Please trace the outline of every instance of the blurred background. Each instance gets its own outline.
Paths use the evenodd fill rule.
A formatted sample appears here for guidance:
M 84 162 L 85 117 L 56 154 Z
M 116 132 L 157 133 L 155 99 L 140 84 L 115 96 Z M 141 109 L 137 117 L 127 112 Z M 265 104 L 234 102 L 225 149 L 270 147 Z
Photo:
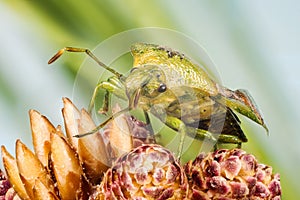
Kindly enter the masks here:
M 1 0 L 0 5 L 0 126 L 0 144 L 6 146 L 9 151 L 13 153 L 15 140 L 19 138 L 29 146 L 31 138 L 28 110 L 34 109 L 47 116 L 54 125 L 62 124 L 61 110 L 62 106 L 62 97 L 72 97 L 74 83 L 77 71 L 86 56 L 82 54 L 69 54 L 53 65 L 48 66 L 47 61 L 57 50 L 65 46 L 85 47 L 93 49 L 101 42 L 113 35 L 133 28 L 156 27 L 171 29 L 185 34 L 204 47 L 214 62 L 224 85 L 232 89 L 244 88 L 249 90 L 262 111 L 271 135 L 266 135 L 264 129 L 247 119 L 241 117 L 244 129 L 250 141 L 242 147 L 257 156 L 260 161 L 273 167 L 275 172 L 280 172 L 284 199 L 299 199 L 300 195 L 296 189 L 300 187 L 300 136 L 299 127 L 300 111 L 298 103 L 300 96 L 300 58 L 300 2 L 295 0 L 278 1 L 268 0 L 262 1 L 258 0 L 246 1 L 235 0 L 227 1 L 201 1 L 193 0 L 182 3 L 178 0 L 150 1 L 126 0 L 122 1 L 110 0 L 91 0 L 83 2 L 67 0 L 63 1 L 56 0 L 48 1 L 19 1 Z M 85 94 L 83 86 L 82 98 L 85 103 L 90 98 Z M 87 81 L 90 77 L 84 77 Z

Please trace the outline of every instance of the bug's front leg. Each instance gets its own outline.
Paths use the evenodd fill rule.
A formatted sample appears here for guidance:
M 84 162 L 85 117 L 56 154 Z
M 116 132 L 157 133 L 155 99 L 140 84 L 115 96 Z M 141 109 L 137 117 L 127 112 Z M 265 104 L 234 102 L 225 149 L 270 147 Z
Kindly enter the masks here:
M 98 112 L 102 113 L 100 114 L 105 114 L 108 110 L 110 102 L 110 98 L 111 94 L 113 94 L 120 98 L 125 100 L 127 99 L 123 85 L 120 80 L 116 77 L 111 77 L 106 81 L 99 83 L 95 88 L 91 99 L 89 104 L 88 111 L 90 113 L 91 113 L 94 106 L 96 97 L 100 89 L 102 89 L 106 92 L 104 97 L 102 106 L 99 110 Z

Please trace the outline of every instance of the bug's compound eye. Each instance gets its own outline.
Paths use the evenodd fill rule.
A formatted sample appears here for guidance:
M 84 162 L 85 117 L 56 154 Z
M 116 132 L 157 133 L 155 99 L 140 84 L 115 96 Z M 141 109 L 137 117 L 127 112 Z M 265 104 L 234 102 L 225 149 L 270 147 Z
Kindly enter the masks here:
M 161 83 L 158 88 L 158 92 L 162 93 L 166 91 L 167 87 L 164 83 Z

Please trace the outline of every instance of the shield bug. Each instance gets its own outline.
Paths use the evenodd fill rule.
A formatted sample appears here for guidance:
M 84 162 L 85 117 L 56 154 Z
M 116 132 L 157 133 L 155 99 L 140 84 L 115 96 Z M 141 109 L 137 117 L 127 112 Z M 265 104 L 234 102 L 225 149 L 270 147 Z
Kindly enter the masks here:
M 128 76 L 124 76 L 103 63 L 88 49 L 80 48 L 66 47 L 62 49 L 49 60 L 49 64 L 53 62 L 62 55 L 65 51 L 74 52 L 85 52 L 102 67 L 114 74 L 114 76 L 98 84 L 91 99 L 89 110 L 91 110 L 98 90 L 102 89 L 106 91 L 101 112 L 106 113 L 109 107 L 111 93 L 121 99 L 128 100 L 128 107 L 110 117 L 95 129 L 88 133 L 77 136 L 80 137 L 93 133 L 100 129 L 110 120 L 114 117 L 128 111 L 138 108 L 142 109 L 145 113 L 146 121 L 150 123 L 148 114 L 150 113 L 157 117 L 166 125 L 180 134 L 180 142 L 178 146 L 178 157 L 182 154 L 184 138 L 187 135 L 200 140 L 207 140 L 217 143 L 225 143 L 236 144 L 240 147 L 243 142 L 247 142 L 247 138 L 240 127 L 240 121 L 234 112 L 235 111 L 249 118 L 262 126 L 268 131 L 263 119 L 257 107 L 249 93 L 245 90 L 231 90 L 215 82 L 203 69 L 181 53 L 168 48 L 152 44 L 138 43 L 131 46 L 131 52 L 134 59 L 133 66 Z

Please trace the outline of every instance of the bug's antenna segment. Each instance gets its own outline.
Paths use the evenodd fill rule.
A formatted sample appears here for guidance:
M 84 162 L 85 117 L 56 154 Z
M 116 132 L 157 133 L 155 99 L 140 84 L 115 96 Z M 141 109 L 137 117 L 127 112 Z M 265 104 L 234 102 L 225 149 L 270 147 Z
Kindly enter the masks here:
M 59 50 L 48 62 L 48 64 L 50 64 L 54 62 L 64 53 L 65 49 L 64 47 L 63 49 Z
M 119 73 L 113 69 L 101 62 L 89 49 L 83 48 L 69 47 L 65 47 L 57 52 L 48 62 L 48 64 L 50 64 L 57 60 L 65 51 L 72 52 L 84 52 L 89 56 L 98 64 L 102 67 L 109 71 L 115 75 L 119 78 L 123 76 L 123 75 Z

